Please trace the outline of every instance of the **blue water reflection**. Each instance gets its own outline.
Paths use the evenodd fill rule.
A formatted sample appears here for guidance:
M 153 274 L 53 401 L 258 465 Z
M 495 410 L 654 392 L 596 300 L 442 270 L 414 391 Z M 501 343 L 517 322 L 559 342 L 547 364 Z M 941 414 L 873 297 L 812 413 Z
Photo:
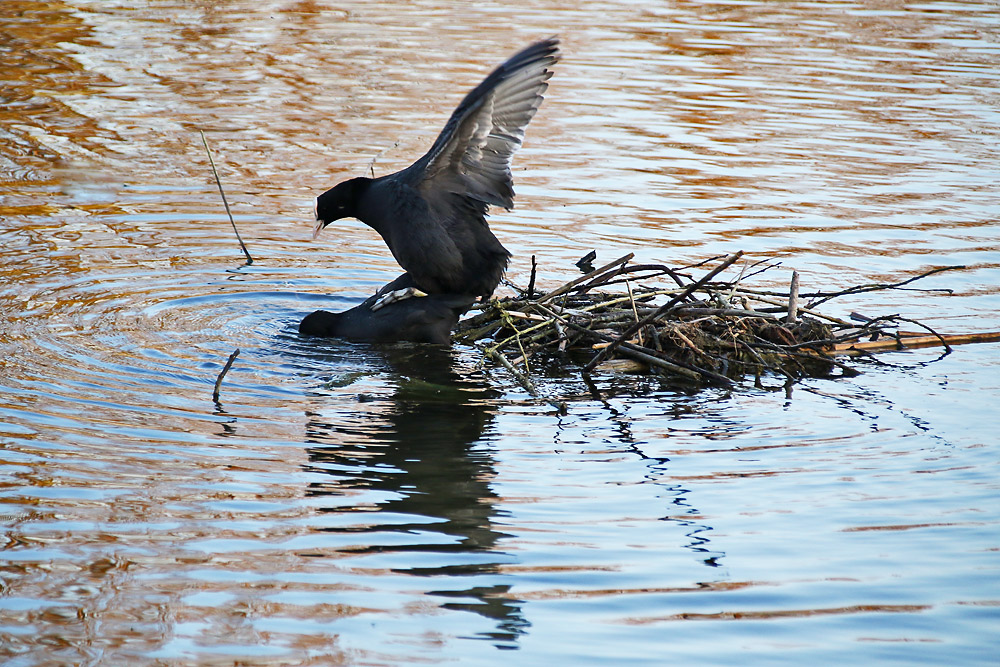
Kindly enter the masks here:
M 495 527 L 497 497 L 489 485 L 496 475 L 487 443 L 499 393 L 481 377 L 461 376 L 452 369 L 452 351 L 404 346 L 368 352 L 384 362 L 396 385 L 389 396 L 359 396 L 359 414 L 325 416 L 321 410 L 307 412 L 306 439 L 309 462 L 305 470 L 330 476 L 309 485 L 308 494 L 324 502 L 320 509 L 343 519 L 321 530 L 338 537 L 341 552 L 351 554 L 352 569 L 386 570 L 401 574 L 430 578 L 439 588 L 428 593 L 447 599 L 442 608 L 472 611 L 497 622 L 495 630 L 478 634 L 505 646 L 517 638 L 527 624 L 520 611 L 520 602 L 509 598 L 510 577 L 502 575 L 499 566 L 517 561 L 497 546 L 504 533 Z
M 1000 360 L 994 343 L 851 360 L 861 375 L 785 384 L 783 378 L 747 379 L 731 391 L 678 389 L 655 377 L 601 376 L 589 385 L 571 368 L 538 363 L 532 370 L 541 395 L 569 404 L 561 416 L 468 348 L 376 347 L 298 337 L 298 319 L 315 308 L 347 308 L 399 273 L 380 238 L 358 222 L 342 221 L 311 242 L 311 198 L 345 176 L 399 169 L 423 153 L 456 101 L 489 67 L 533 39 L 559 31 L 566 54 L 515 161 L 516 209 L 494 212 L 490 225 L 514 255 L 509 278 L 524 285 L 535 254 L 540 286 L 562 283 L 584 253 L 679 265 L 738 250 L 782 265 L 752 278 L 763 289 L 784 288 L 794 267 L 807 291 L 893 281 L 940 266 L 963 266 L 902 290 L 854 295 L 825 304 L 833 315 L 897 313 L 951 334 L 1000 329 L 998 230 L 999 10 L 988 3 L 669 2 L 581 4 L 298 2 L 134 2 L 4 0 L 0 26 L 0 437 L 0 660 L 5 664 L 494 664 L 509 657 L 525 664 L 994 664 L 1000 591 L 995 562 L 1000 491 L 994 429 Z M 200 129 L 209 137 L 234 215 L 256 261 L 245 267 L 201 145 Z M 213 401 L 213 381 L 236 348 L 241 351 Z

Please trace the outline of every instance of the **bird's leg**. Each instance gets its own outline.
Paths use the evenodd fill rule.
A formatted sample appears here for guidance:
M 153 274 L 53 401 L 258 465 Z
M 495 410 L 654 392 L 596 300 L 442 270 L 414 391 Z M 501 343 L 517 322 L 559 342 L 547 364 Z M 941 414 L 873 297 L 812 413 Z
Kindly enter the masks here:
M 406 288 L 392 291 L 379 298 L 371 308 L 372 313 L 390 304 L 410 298 L 425 297 L 429 295 L 416 287 L 408 287 Z

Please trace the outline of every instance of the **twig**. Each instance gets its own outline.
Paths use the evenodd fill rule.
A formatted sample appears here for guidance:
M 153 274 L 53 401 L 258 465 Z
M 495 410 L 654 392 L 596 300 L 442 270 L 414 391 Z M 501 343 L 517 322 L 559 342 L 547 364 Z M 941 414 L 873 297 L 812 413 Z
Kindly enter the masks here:
M 757 301 L 779 307 L 783 310 L 787 310 L 787 300 L 783 301 L 767 298 L 763 296 L 759 292 L 745 289 L 739 289 L 736 294 L 741 295 L 745 294 Z M 852 326 L 851 323 L 839 318 L 821 313 L 810 308 L 799 306 L 797 309 L 798 313 L 804 313 L 843 326 Z M 777 294 L 777 296 L 786 296 L 783 294 Z
M 798 350 L 804 348 L 809 349 L 813 348 L 820 349 L 837 349 L 846 342 L 849 346 L 862 337 L 877 334 L 885 336 L 890 340 L 897 341 L 897 339 L 875 325 L 875 320 L 870 324 L 858 329 L 853 329 L 848 332 L 832 338 L 809 340 L 789 345 L 783 345 L 784 349 L 789 351 Z M 883 319 L 891 320 L 896 316 L 889 316 Z
M 374 156 L 371 160 L 369 164 L 369 170 L 372 178 L 375 178 L 374 165 L 378 159 L 387 152 L 392 149 L 398 146 L 399 142 L 397 141 L 390 146 L 383 149 Z
M 688 369 L 680 365 L 653 355 L 646 349 L 630 343 L 626 342 L 620 344 L 622 354 L 652 366 L 656 366 L 674 374 L 696 382 L 703 378 L 698 370 Z M 614 338 L 605 334 L 585 328 L 570 321 L 564 321 L 564 324 L 584 335 L 593 339 L 611 342 Z
M 511 316 L 513 318 L 522 319 L 540 322 L 547 321 L 544 317 L 535 314 L 520 312 L 521 311 L 506 310 L 507 315 Z
M 787 316 L 786 322 L 790 324 L 795 324 L 798 320 L 799 279 L 798 271 L 793 270 L 790 283 Z
M 760 260 L 746 267 L 751 269 L 762 264 L 766 264 L 764 267 L 741 276 L 740 280 L 745 281 L 750 278 L 765 272 L 771 269 L 781 266 L 781 262 L 772 262 L 768 259 Z
M 599 275 L 583 285 L 583 286 L 575 288 L 581 293 L 585 293 L 597 287 L 601 287 L 609 284 L 613 278 L 621 275 L 627 271 L 627 264 L 621 264 L 610 269 Z
M 669 361 L 655 355 L 652 350 L 626 342 L 619 342 L 623 354 L 648 364 L 657 366 L 677 375 L 696 381 L 704 379 L 711 383 L 729 387 L 734 384 L 726 377 L 699 367 L 674 361 Z M 608 342 L 613 344 L 616 338 L 581 326 L 554 313 L 543 306 L 538 306 L 543 310 L 547 311 L 555 320 L 590 338 Z
M 643 265 L 634 265 L 622 267 L 618 274 L 633 274 L 643 271 L 647 271 L 652 272 L 647 275 L 639 277 L 633 276 L 631 279 L 635 281 L 642 280 L 649 280 L 657 277 L 661 275 L 668 275 L 676 282 L 679 287 L 684 288 L 684 283 L 676 273 L 671 269 L 663 265 L 649 264 Z M 611 280 L 614 276 L 609 276 L 609 279 L 599 284 L 601 287 L 623 283 L 631 278 L 624 278 L 617 280 Z
M 571 290 L 575 286 L 588 280 L 620 264 L 624 264 L 634 257 L 634 253 L 629 253 L 593 271 L 568 282 L 556 289 L 538 298 L 537 301 L 541 303 L 548 301 Z
M 675 271 L 679 272 L 700 267 L 726 257 L 727 256 L 723 254 L 707 258 L 698 262 L 680 267 Z
M 241 248 L 247 259 L 247 265 L 252 265 L 253 259 L 250 254 L 239 233 L 229 207 L 214 160 L 205 135 L 204 131 L 199 131 L 208 155 L 214 176 L 228 216 Z
M 935 330 L 923 323 L 912 319 L 897 316 L 894 318 L 896 321 L 907 322 L 915 325 L 924 329 L 939 340 L 941 345 L 945 348 L 946 353 L 951 353 L 952 349 L 945 337 L 940 334 Z
M 741 317 L 758 318 L 770 320 L 778 320 L 777 315 L 754 310 L 734 308 L 710 308 L 683 306 L 675 309 L 675 314 L 682 315 L 702 316 L 709 315 Z
M 556 321 L 553 324 L 557 334 L 558 346 L 557 348 L 560 353 L 564 352 L 568 344 L 568 340 L 565 332 L 560 322 Z
M 629 327 L 625 332 L 620 335 L 612 345 L 598 352 L 583 369 L 584 374 L 589 373 L 622 342 L 629 339 L 643 326 L 652 322 L 703 285 L 737 261 L 744 255 L 742 250 L 732 255 L 716 268 L 694 283 L 690 285 L 650 315 Z
M 635 349 L 630 345 L 623 345 L 621 348 L 621 353 L 638 361 L 661 368 L 675 375 L 679 375 L 691 381 L 697 382 L 702 379 L 701 375 L 696 371 L 692 371 L 674 363 L 660 358 L 639 349 Z
M 850 343 L 839 343 L 834 346 L 833 354 L 844 354 L 849 355 L 862 353 L 866 351 L 876 351 L 906 349 L 929 347 L 940 345 L 954 345 L 971 343 L 992 342 L 1000 341 L 1000 332 L 985 332 L 981 333 L 948 335 L 908 336 L 897 338 L 891 337 L 876 341 L 866 341 Z
M 523 361 L 525 368 L 525 372 L 530 372 L 527 360 L 528 356 L 521 340 L 521 333 L 516 327 L 511 316 L 508 311 L 498 304 L 497 307 L 503 321 L 514 333 L 515 338 L 521 353 L 521 360 Z
M 702 350 L 682 332 L 680 327 L 676 325 L 670 325 L 669 334 L 678 337 L 682 342 L 685 345 L 696 354 L 703 357 L 711 358 L 712 357 Z M 666 324 L 664 330 L 666 332 Z
M 502 353 L 491 347 L 485 349 L 485 354 L 490 358 L 504 366 L 518 381 L 527 392 L 532 396 L 536 398 L 540 398 L 539 394 L 534 384 L 528 376 L 515 368 L 511 363 Z M 557 410 L 560 414 L 564 414 L 568 411 L 565 402 L 543 399 Z
M 220 392 L 222 381 L 231 368 L 236 358 L 240 353 L 240 349 L 236 348 L 230 355 L 226 363 L 217 378 L 214 386 L 213 397 L 213 401 L 217 404 L 219 401 Z
M 634 298 L 632 287 L 630 281 L 626 280 L 626 285 L 630 303 L 635 322 L 638 323 L 640 320 Z M 643 345 L 643 338 L 641 329 L 637 332 L 638 334 L 639 345 Z
M 871 284 L 851 287 L 841 291 L 832 293 L 821 293 L 807 295 L 810 297 L 820 297 L 809 303 L 809 307 L 813 308 L 827 301 L 840 296 L 856 294 L 871 291 L 878 291 L 886 289 L 896 289 L 910 283 L 932 275 L 938 273 L 950 270 L 965 269 L 965 266 L 948 266 L 944 267 L 939 267 L 910 278 L 899 282 L 886 284 Z M 939 291 L 953 293 L 951 289 L 938 289 L 934 290 L 921 290 L 924 291 Z
M 537 265 L 536 262 L 536 257 L 533 253 L 531 257 L 531 270 L 530 277 L 526 293 L 526 297 L 529 299 L 533 298 L 536 276 Z
M 752 346 L 743 341 L 737 341 L 736 348 L 744 350 L 755 359 L 759 367 L 756 372 L 757 376 L 756 384 L 760 385 L 759 377 L 759 373 L 764 370 L 772 369 L 771 364 L 768 364 Z M 791 374 L 781 366 L 779 365 L 773 368 L 787 378 L 792 379 Z
M 725 287 L 729 288 L 729 292 L 725 299 L 719 299 L 723 303 L 731 303 L 734 293 L 747 270 L 750 266 L 749 262 L 744 262 L 737 277 L 730 284 L 725 286 Z M 754 263 L 754 266 L 762 262 L 767 260 L 761 260 L 758 262 Z
M 852 377 L 858 375 L 858 372 L 845 364 L 834 359 L 828 355 L 820 351 L 813 350 L 799 351 L 793 351 L 784 346 L 779 345 L 758 339 L 753 345 L 776 353 L 781 357 L 796 360 L 794 359 L 819 360 L 828 363 L 841 369 L 843 373 L 848 374 Z M 752 349 L 750 345 L 742 341 L 738 343 L 748 349 Z

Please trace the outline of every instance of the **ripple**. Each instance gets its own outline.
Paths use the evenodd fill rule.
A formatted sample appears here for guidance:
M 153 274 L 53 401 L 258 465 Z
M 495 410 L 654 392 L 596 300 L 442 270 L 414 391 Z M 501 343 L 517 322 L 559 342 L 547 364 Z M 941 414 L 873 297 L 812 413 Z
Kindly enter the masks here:
M 495 212 L 491 226 L 515 255 L 510 276 L 522 285 L 537 254 L 540 285 L 556 284 L 588 250 L 677 264 L 739 249 L 794 265 L 808 285 L 830 287 L 893 279 L 944 264 L 966 265 L 927 286 L 956 288 L 955 296 L 902 291 L 844 301 L 843 310 L 878 307 L 977 331 L 996 321 L 997 100 L 997 9 L 987 3 L 799 3 L 545 4 L 518 8 L 521 26 L 499 35 L 512 9 L 502 3 L 351 3 L 331 14 L 304 3 L 157 3 L 155 8 L 87 0 L 50 4 L 4 0 L 0 161 L 0 517 L 3 545 L 0 644 L 16 663 L 495 663 L 500 650 L 517 649 L 522 663 L 653 664 L 669 649 L 673 661 L 739 664 L 749 651 L 765 663 L 986 662 L 993 654 L 996 544 L 996 448 L 991 446 L 997 361 L 993 347 L 907 353 L 865 364 L 860 378 L 800 383 L 790 393 L 763 388 L 685 393 L 648 378 L 602 380 L 600 401 L 579 378 L 535 368 L 540 390 L 572 397 L 569 416 L 555 416 L 469 350 L 366 345 L 298 337 L 295 324 L 311 309 L 349 307 L 400 272 L 377 234 L 354 221 L 337 222 L 315 243 L 309 242 L 311 197 L 344 176 L 403 168 L 426 149 L 450 108 L 485 69 L 556 21 L 567 51 L 515 163 L 517 209 Z M 197 134 L 207 132 L 234 215 L 256 261 L 245 267 Z M 242 350 L 214 402 L 213 382 L 234 349 Z

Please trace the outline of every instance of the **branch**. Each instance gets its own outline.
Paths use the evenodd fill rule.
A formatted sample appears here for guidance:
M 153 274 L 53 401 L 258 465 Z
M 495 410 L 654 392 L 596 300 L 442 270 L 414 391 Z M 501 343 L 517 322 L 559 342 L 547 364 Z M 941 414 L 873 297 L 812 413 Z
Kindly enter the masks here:
M 659 317 L 667 312 L 674 306 L 734 263 L 744 255 L 743 251 L 739 251 L 726 259 L 723 263 L 700 279 L 690 285 L 650 315 L 626 329 L 611 345 L 598 352 L 584 368 L 582 372 L 588 374 L 615 349 L 623 342 L 629 339 L 642 327 L 654 321 Z
M 247 265 L 253 265 L 253 260 L 237 229 L 234 219 L 231 213 L 215 163 L 205 135 L 204 131 L 200 131 L 201 137 L 209 158 L 213 173 L 228 216 L 241 248 L 247 259 Z

